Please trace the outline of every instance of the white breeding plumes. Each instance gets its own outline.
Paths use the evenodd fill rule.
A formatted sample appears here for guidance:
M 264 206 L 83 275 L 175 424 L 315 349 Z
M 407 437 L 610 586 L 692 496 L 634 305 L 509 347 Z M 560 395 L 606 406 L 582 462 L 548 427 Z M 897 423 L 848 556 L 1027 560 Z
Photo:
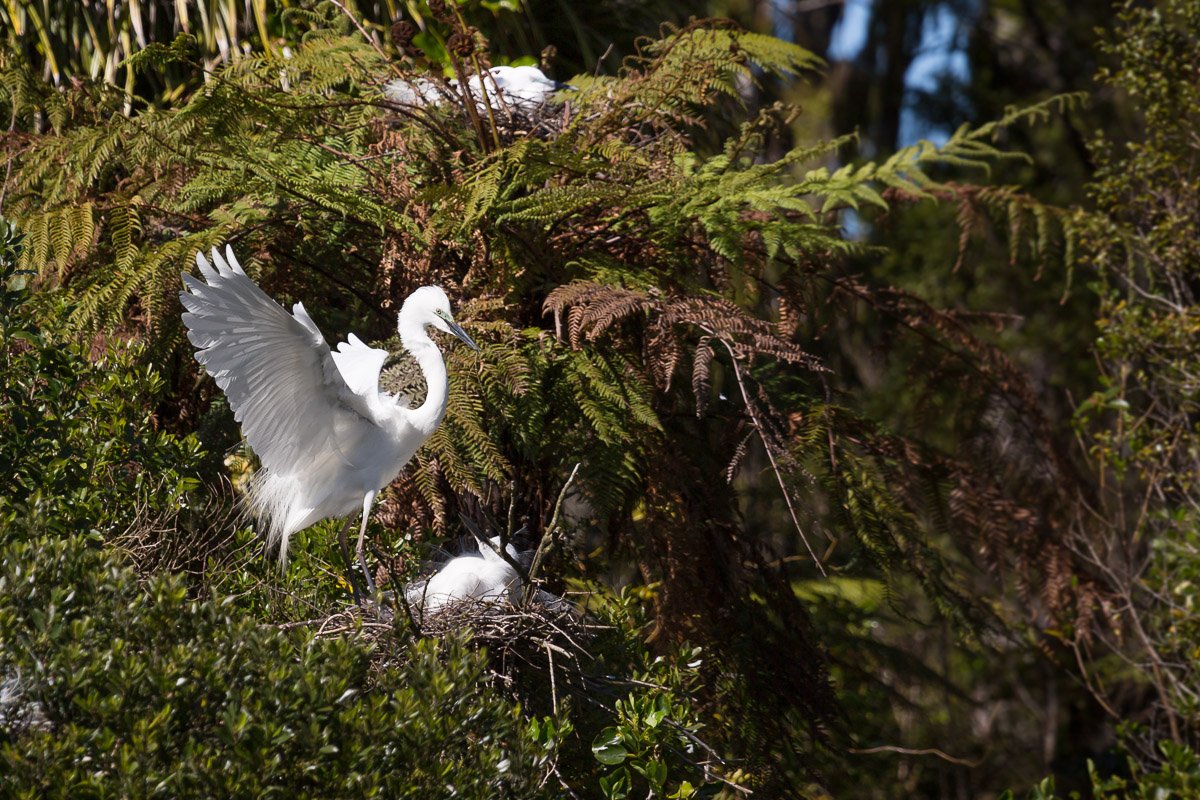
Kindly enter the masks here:
M 422 406 L 410 408 L 406 399 L 379 391 L 379 375 L 388 353 L 366 345 L 353 334 L 333 352 L 300 302 L 290 312 L 269 298 L 244 272 L 228 246 L 224 258 L 213 248 L 213 266 L 199 253 L 195 260 L 204 281 L 183 274 L 186 291 L 180 294 L 189 341 L 197 348 L 196 357 L 223 390 L 249 444 L 263 464 L 250 483 L 249 499 L 256 516 L 267 524 L 269 545 L 278 547 L 281 563 L 285 563 L 290 535 L 326 518 L 362 513 L 356 556 L 371 591 L 375 590 L 362 552 L 367 518 L 376 494 L 391 481 L 440 423 L 447 406 L 448 376 L 440 351 L 424 330 L 428 326 L 453 334 L 475 350 L 479 348 L 452 318 L 448 299 L 441 287 L 427 286 L 413 291 L 397 316 L 400 341 L 421 367 L 429 390 Z M 345 537 L 351 518 L 338 536 L 345 553 Z
M 494 107 L 505 105 L 512 109 L 528 112 L 537 110 L 549 102 L 555 92 L 575 87 L 549 79 L 537 66 L 500 66 L 491 68 L 482 76 L 476 75 L 469 78 L 467 84 L 471 96 L 478 101 L 485 100 Z M 446 99 L 441 89 L 431 81 L 422 78 L 411 81 L 397 78 L 384 86 L 385 97 L 400 105 L 415 107 L 440 104 Z M 457 91 L 459 83 L 453 79 L 448 83 L 452 90 Z M 500 102 L 495 102 L 498 93 Z
M 499 554 L 500 537 L 493 537 L 490 544 L 478 542 L 478 552 L 459 555 L 445 562 L 437 572 L 426 580 L 414 582 L 405 588 L 405 595 L 410 605 L 422 612 L 432 614 L 451 604 L 466 601 L 491 603 L 507 601 L 515 604 L 520 600 L 521 577 L 517 570 Z M 521 556 L 511 543 L 505 550 L 512 559 L 519 560 Z
M 18 735 L 28 730 L 50 730 L 50 725 L 43 706 L 39 702 L 28 699 L 26 687 L 18 674 L 9 672 L 0 679 L 0 731 Z

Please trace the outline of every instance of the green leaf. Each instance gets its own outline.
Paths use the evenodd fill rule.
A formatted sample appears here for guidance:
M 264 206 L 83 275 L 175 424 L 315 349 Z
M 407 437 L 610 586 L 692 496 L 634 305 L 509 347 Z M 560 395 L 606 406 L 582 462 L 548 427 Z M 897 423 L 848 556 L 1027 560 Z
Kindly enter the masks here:
M 690 782 L 686 780 L 682 782 L 677 790 L 669 796 L 673 800 L 686 800 L 695 796 L 696 790 Z
M 610 800 L 621 800 L 629 795 L 631 788 L 631 778 L 626 768 L 623 767 L 609 776 L 602 777 L 599 782 L 604 796 Z
M 644 763 L 633 765 L 634 769 L 645 777 L 649 783 L 651 787 L 656 793 L 661 792 L 663 786 L 666 782 L 668 775 L 668 769 L 666 765 L 659 761 L 652 760 Z
M 611 727 L 603 729 L 593 742 L 592 747 L 593 754 L 600 763 L 611 766 L 622 763 L 628 755 L 628 751 L 622 742 L 622 737 L 616 728 Z
M 644 716 L 643 721 L 646 726 L 650 728 L 656 728 L 668 714 L 668 701 L 665 695 L 660 695 L 655 698 L 654 707 L 651 711 Z

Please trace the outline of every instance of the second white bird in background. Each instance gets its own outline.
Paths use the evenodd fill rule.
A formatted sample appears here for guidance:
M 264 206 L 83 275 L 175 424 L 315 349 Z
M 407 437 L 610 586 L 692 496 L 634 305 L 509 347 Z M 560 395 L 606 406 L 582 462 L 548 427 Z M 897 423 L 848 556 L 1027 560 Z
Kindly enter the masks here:
M 556 81 L 548 77 L 535 66 L 499 66 L 487 70 L 484 76 L 475 75 L 468 79 L 468 88 L 473 98 L 481 99 L 486 98 L 493 107 L 500 105 L 495 101 L 497 89 L 503 104 L 513 109 L 527 112 L 539 109 L 552 99 L 555 92 L 575 89 L 570 85 Z M 442 90 L 431 81 L 424 79 L 409 80 L 397 79 L 386 84 L 384 88 L 385 97 L 395 103 L 406 106 L 419 107 L 430 105 L 439 105 L 446 99 Z M 458 86 L 458 82 L 453 80 L 448 83 L 455 90 Z

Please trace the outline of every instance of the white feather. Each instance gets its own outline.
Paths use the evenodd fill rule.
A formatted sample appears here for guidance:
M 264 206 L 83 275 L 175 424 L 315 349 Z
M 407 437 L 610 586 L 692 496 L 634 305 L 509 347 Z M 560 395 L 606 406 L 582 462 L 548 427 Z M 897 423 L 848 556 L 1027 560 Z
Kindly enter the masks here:
M 370 347 L 364 343 L 354 334 L 350 333 L 346 342 L 339 343 L 336 351 L 330 353 L 343 379 L 352 392 L 364 397 L 368 397 L 379 392 L 379 378 L 388 354 L 385 350 Z
M 249 498 L 256 517 L 268 523 L 268 541 L 279 548 L 281 562 L 285 560 L 290 535 L 324 518 L 345 516 L 362 508 L 364 515 L 360 543 L 367 511 L 377 492 L 394 478 L 439 423 L 445 410 L 448 385 L 442 356 L 424 330 L 427 324 L 449 331 L 475 346 L 452 321 L 445 293 L 438 287 L 420 287 L 406 301 L 397 320 L 402 342 L 417 360 L 429 385 L 426 402 L 414 410 L 379 392 L 379 376 L 387 352 L 367 346 L 353 334 L 333 353 L 301 303 L 295 304 L 291 313 L 269 298 L 244 272 L 228 247 L 225 259 L 214 248 L 212 265 L 199 253 L 195 260 L 203 281 L 184 274 L 183 319 L 198 359 L 225 393 L 246 438 L 263 465 L 250 484 Z
M 415 582 L 406 587 L 405 594 L 408 601 L 414 608 L 427 614 L 433 614 L 450 605 L 467 601 L 487 603 L 509 602 L 514 604 L 520 600 L 521 577 L 515 568 L 498 554 L 499 537 L 492 537 L 490 546 L 480 543 L 478 553 L 468 553 L 452 558 L 441 566 L 437 572 L 425 580 Z M 513 559 L 520 559 L 520 554 L 510 543 L 506 550 Z
M 413 81 L 402 79 L 395 79 L 384 85 L 384 94 L 387 99 L 399 105 L 411 107 L 419 107 L 427 105 L 438 105 L 442 99 L 442 94 L 436 85 L 426 79 L 420 78 Z
M 486 103 L 496 108 L 502 105 L 525 111 L 534 111 L 549 102 L 556 91 L 566 88 L 573 88 L 550 79 L 537 67 L 530 66 L 512 67 L 507 65 L 490 68 L 484 75 L 473 75 L 466 81 L 470 95 L 477 99 L 481 111 L 486 110 Z M 414 80 L 406 79 L 395 79 L 384 85 L 384 94 L 387 99 L 399 105 L 410 107 L 439 106 L 447 99 L 442 91 L 428 79 L 419 78 Z M 459 86 L 458 80 L 450 80 L 447 85 L 456 93 Z M 502 102 L 496 102 L 497 90 Z

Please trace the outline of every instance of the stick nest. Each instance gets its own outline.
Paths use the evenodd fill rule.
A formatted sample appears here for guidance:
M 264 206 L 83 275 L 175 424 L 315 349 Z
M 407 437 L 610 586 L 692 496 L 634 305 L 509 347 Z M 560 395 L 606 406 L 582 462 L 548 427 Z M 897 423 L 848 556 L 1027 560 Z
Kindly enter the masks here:
M 353 630 L 375 644 L 375 666 L 381 669 L 406 659 L 407 648 L 399 645 L 410 636 L 431 639 L 465 636 L 471 647 L 486 648 L 493 677 L 499 685 L 526 703 L 550 701 L 550 708 L 557 709 L 562 694 L 582 690 L 587 667 L 595 661 L 587 646 L 598 632 L 609 628 L 590 620 L 566 600 L 550 603 L 531 602 L 521 606 L 493 600 L 464 600 L 444 606 L 435 613 L 424 614 L 396 603 L 391 592 L 384 592 L 382 602 L 348 608 L 322 619 L 290 624 L 284 627 L 314 626 L 318 637 L 342 636 Z

